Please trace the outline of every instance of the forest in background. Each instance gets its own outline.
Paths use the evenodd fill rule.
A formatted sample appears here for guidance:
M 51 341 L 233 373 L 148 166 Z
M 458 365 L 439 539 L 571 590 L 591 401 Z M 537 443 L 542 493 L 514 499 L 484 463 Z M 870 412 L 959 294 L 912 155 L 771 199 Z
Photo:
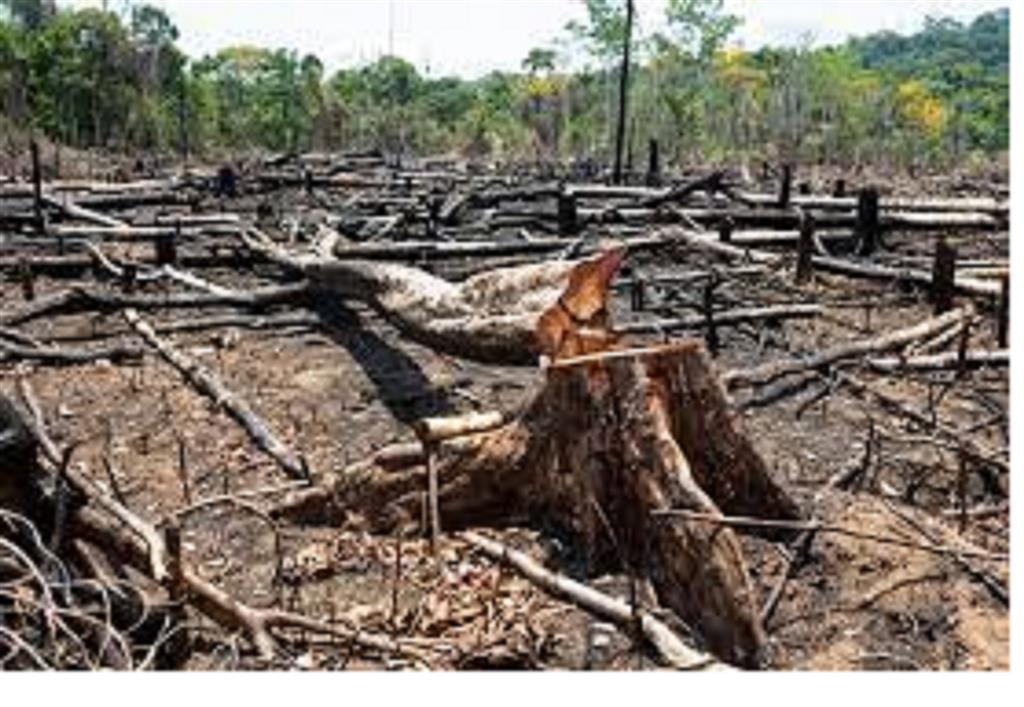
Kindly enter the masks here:
M 259 149 L 278 151 L 364 149 L 421 154 L 445 152 L 501 160 L 612 159 L 627 21 L 625 0 L 585 0 L 586 20 L 566 26 L 562 38 L 530 51 L 518 72 L 494 72 L 475 80 L 425 75 L 401 57 L 385 56 L 369 64 L 328 73 L 319 57 L 282 49 L 237 45 L 203 57 L 187 57 L 178 46 L 179 32 L 166 12 L 140 3 L 119 11 L 59 9 L 53 0 L 0 0 L 0 130 L 9 137 L 29 130 L 69 147 L 161 156 L 205 156 Z M 838 165 L 933 166 L 982 162 L 1009 149 L 1009 10 L 986 13 L 967 24 L 946 18 L 930 18 L 921 32 L 906 37 L 886 31 L 830 47 L 769 47 L 747 52 L 731 42 L 743 19 L 726 13 L 721 0 L 669 0 L 661 32 L 631 33 L 626 144 L 627 166 L 656 138 L 668 161 L 718 163 L 762 159 Z

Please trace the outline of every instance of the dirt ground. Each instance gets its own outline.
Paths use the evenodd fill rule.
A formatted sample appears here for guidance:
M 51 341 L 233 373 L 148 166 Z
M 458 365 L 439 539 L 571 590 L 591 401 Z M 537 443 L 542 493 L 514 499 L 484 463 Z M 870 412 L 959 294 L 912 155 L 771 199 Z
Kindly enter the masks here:
M 183 521 L 185 557 L 201 574 L 254 606 L 287 606 L 328 621 L 344 617 L 380 633 L 429 638 L 451 648 L 429 667 L 364 653 L 328 640 L 295 635 L 291 665 L 298 669 L 514 668 L 549 669 L 651 669 L 657 666 L 625 633 L 541 592 L 512 571 L 489 561 L 453 534 L 446 535 L 436 560 L 421 539 L 375 537 L 353 527 L 270 526 L 258 515 L 220 504 L 190 512 Z M 343 468 L 391 442 L 415 440 L 409 425 L 422 416 L 512 408 L 539 374 L 535 369 L 486 366 L 447 357 L 403 338 L 373 310 L 338 301 L 318 307 L 318 324 L 260 331 L 232 328 L 167 335 L 166 339 L 220 376 L 229 389 L 243 395 L 286 444 L 301 453 L 314 474 Z M 767 626 L 770 642 L 766 668 L 806 670 L 977 670 L 1009 668 L 1009 611 L 986 585 L 986 576 L 1008 583 L 1008 564 L 964 559 L 822 531 L 814 536 L 805 557 L 799 559 Z M 1007 478 L 997 492 L 970 466 L 965 473 L 967 507 L 995 506 L 958 528 L 960 465 L 955 451 L 826 377 L 784 400 L 746 410 L 747 429 L 779 480 L 802 504 L 805 517 L 881 535 L 955 546 L 962 542 L 992 552 L 1009 552 Z M 91 364 L 65 368 L 0 365 L 0 387 L 12 394 L 16 375 L 28 378 L 40 399 L 55 441 L 75 447 L 72 463 L 153 522 L 206 497 L 280 487 L 287 482 L 275 463 L 257 450 L 236 423 L 190 387 L 153 352 L 136 365 Z M 826 316 L 774 326 L 722 328 L 719 362 L 723 370 L 898 328 L 931 315 L 931 306 L 920 293 L 820 275 L 810 284 L 796 289 L 783 273 L 723 288 L 720 301 L 738 306 L 800 301 L 824 303 Z M 845 369 L 924 414 L 933 406 L 945 424 L 961 431 L 983 450 L 1008 448 L 1008 377 L 1006 370 L 890 377 L 856 366 Z M 630 578 L 594 575 L 564 542 L 527 527 L 487 531 L 556 567 L 625 598 L 630 595 Z M 250 668 L 258 664 L 244 638 L 227 634 L 196 615 L 188 669 Z M 64 344 L 98 336 L 134 341 L 120 314 L 77 314 L 36 321 L 24 329 L 36 339 Z M 792 549 L 744 534 L 752 576 L 765 602 L 786 570 Z M 617 323 L 690 312 L 699 292 L 652 292 L 646 312 L 633 313 L 625 290 L 614 302 Z M 712 261 L 705 255 L 677 250 L 670 257 L 635 256 L 627 263 L 635 274 L 698 270 Z M 814 497 L 829 478 L 862 456 L 873 425 L 872 455 L 855 491 Z M 211 281 L 241 289 L 272 283 L 264 274 L 226 270 L 202 272 Z M 983 235 L 958 237 L 962 258 L 1002 255 L 1000 241 Z M 917 234 L 891 238 L 889 251 L 907 255 L 929 251 L 931 238 Z M 971 347 L 994 348 L 994 317 L 982 310 L 983 322 L 971 330 Z M 189 311 L 159 311 L 142 315 L 151 323 L 186 320 Z M 17 283 L 2 283 L 3 307 L 22 301 Z M 37 295 L 63 290 L 66 281 L 39 279 Z

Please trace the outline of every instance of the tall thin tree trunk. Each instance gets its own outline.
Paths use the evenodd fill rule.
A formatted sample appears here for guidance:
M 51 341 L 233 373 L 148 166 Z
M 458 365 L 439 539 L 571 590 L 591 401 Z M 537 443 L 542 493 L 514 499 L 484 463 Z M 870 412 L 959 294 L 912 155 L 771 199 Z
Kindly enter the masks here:
M 634 13 L 634 0 L 627 0 L 627 6 L 626 25 L 623 48 L 623 60 L 620 75 L 619 108 L 616 135 L 616 147 L 613 180 L 614 184 L 620 184 L 622 179 L 623 155 L 627 115 L 630 59 L 630 54 Z

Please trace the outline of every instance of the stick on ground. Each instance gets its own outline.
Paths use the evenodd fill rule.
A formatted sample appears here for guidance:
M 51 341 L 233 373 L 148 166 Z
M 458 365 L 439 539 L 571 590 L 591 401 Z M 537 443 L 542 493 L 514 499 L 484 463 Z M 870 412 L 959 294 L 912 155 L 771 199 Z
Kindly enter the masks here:
M 462 535 L 467 541 L 493 559 L 509 564 L 531 581 L 550 593 L 568 599 L 582 607 L 627 629 L 632 629 L 636 622 L 636 617 L 629 603 L 608 596 L 588 586 L 544 569 L 541 565 L 524 554 L 506 547 L 499 543 L 473 532 L 466 532 Z M 644 636 L 667 664 L 681 670 L 727 670 L 732 668 L 713 657 L 686 646 L 665 624 L 649 614 L 641 613 L 639 623 Z
M 166 361 L 176 368 L 197 391 L 210 398 L 242 426 L 256 446 L 273 458 L 284 471 L 294 478 L 305 479 L 309 476 L 296 454 L 282 442 L 278 438 L 266 423 L 256 414 L 245 400 L 231 391 L 213 374 L 157 336 L 150 325 L 141 319 L 134 309 L 124 310 L 125 319 L 147 343 L 157 350 Z

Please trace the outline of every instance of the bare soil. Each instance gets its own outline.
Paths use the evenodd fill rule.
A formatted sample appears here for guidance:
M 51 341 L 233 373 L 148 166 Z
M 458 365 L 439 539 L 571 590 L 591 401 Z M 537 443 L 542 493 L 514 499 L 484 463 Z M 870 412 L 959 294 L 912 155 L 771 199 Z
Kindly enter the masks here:
M 435 560 L 422 540 L 370 536 L 354 522 L 345 528 L 270 526 L 260 517 L 231 506 L 215 506 L 189 514 L 184 526 L 185 556 L 203 575 L 254 606 L 283 605 L 322 619 L 346 617 L 371 630 L 439 640 L 453 648 L 434 668 L 631 669 L 656 665 L 627 635 L 546 594 L 470 549 L 457 535 L 447 535 Z M 265 332 L 234 328 L 168 335 L 173 344 L 219 375 L 230 389 L 243 395 L 288 445 L 302 453 L 313 473 L 343 468 L 391 442 L 414 440 L 409 424 L 421 417 L 514 407 L 539 373 L 533 369 L 485 366 L 443 356 L 403 338 L 375 313 L 361 306 L 338 302 L 320 306 L 321 324 Z M 769 668 L 815 670 L 1007 670 L 1010 613 L 964 565 L 951 557 L 830 533 L 819 533 L 790 581 L 769 624 Z M 38 394 L 55 441 L 76 447 L 72 463 L 154 522 L 199 499 L 279 486 L 286 480 L 274 462 L 255 449 L 238 426 L 181 380 L 179 374 L 154 354 L 135 365 L 97 364 L 63 368 L 0 366 L 2 391 L 12 393 L 14 376 L 25 375 Z M 803 503 L 806 516 L 872 533 L 923 541 L 920 530 L 899 516 L 904 513 L 952 546 L 961 540 L 992 552 L 1008 552 L 1008 509 L 957 525 L 959 457 L 930 436 L 823 378 L 793 397 L 746 412 L 748 429 L 780 481 Z M 782 274 L 722 290 L 722 300 L 762 304 L 800 300 L 826 304 L 827 316 L 775 326 L 721 329 L 722 369 L 804 352 L 903 326 L 930 316 L 931 307 L 919 293 L 818 275 L 813 284 L 795 289 Z M 934 412 L 948 425 L 963 430 L 990 418 L 995 421 L 967 435 L 982 449 L 1000 450 L 1008 445 L 1008 420 L 993 413 L 1009 409 L 1006 371 L 887 377 L 852 368 L 861 378 L 924 414 L 941 390 Z M 561 570 L 627 598 L 631 581 L 624 576 L 596 577 L 563 539 L 546 536 L 536 528 L 506 528 L 498 536 Z M 296 636 L 293 665 L 304 669 L 394 669 L 412 667 L 388 656 L 369 656 L 332 641 Z M 65 343 L 102 334 L 125 340 L 133 338 L 120 315 L 77 314 L 34 322 L 24 331 L 41 340 Z M 208 624 L 192 632 L 193 650 L 187 669 L 256 667 L 246 641 Z M 757 589 L 766 600 L 785 568 L 788 549 L 750 536 L 743 536 Z M 828 478 L 861 456 L 871 420 L 878 435 L 871 463 L 855 492 L 812 499 Z M 686 297 L 700 301 L 696 291 L 652 296 L 648 313 L 632 313 L 626 291 L 615 300 L 615 321 L 686 312 Z M 669 259 L 638 255 L 628 263 L 637 274 L 701 269 L 712 261 L 698 253 L 676 252 Z M 203 271 L 209 280 L 240 289 L 271 282 L 257 272 Z M 967 506 L 999 504 L 979 475 L 968 469 Z M 960 238 L 961 257 L 992 257 L 1000 246 L 984 236 Z M 918 234 L 892 238 L 887 247 L 904 254 L 929 251 L 930 237 Z M 994 348 L 993 317 L 971 331 L 971 347 Z M 17 283 L 4 282 L 0 294 L 5 308 L 22 300 Z M 153 323 L 189 318 L 190 312 L 144 313 Z M 39 279 L 38 295 L 63 290 L 66 281 Z M 1007 583 L 1005 563 L 983 568 Z

